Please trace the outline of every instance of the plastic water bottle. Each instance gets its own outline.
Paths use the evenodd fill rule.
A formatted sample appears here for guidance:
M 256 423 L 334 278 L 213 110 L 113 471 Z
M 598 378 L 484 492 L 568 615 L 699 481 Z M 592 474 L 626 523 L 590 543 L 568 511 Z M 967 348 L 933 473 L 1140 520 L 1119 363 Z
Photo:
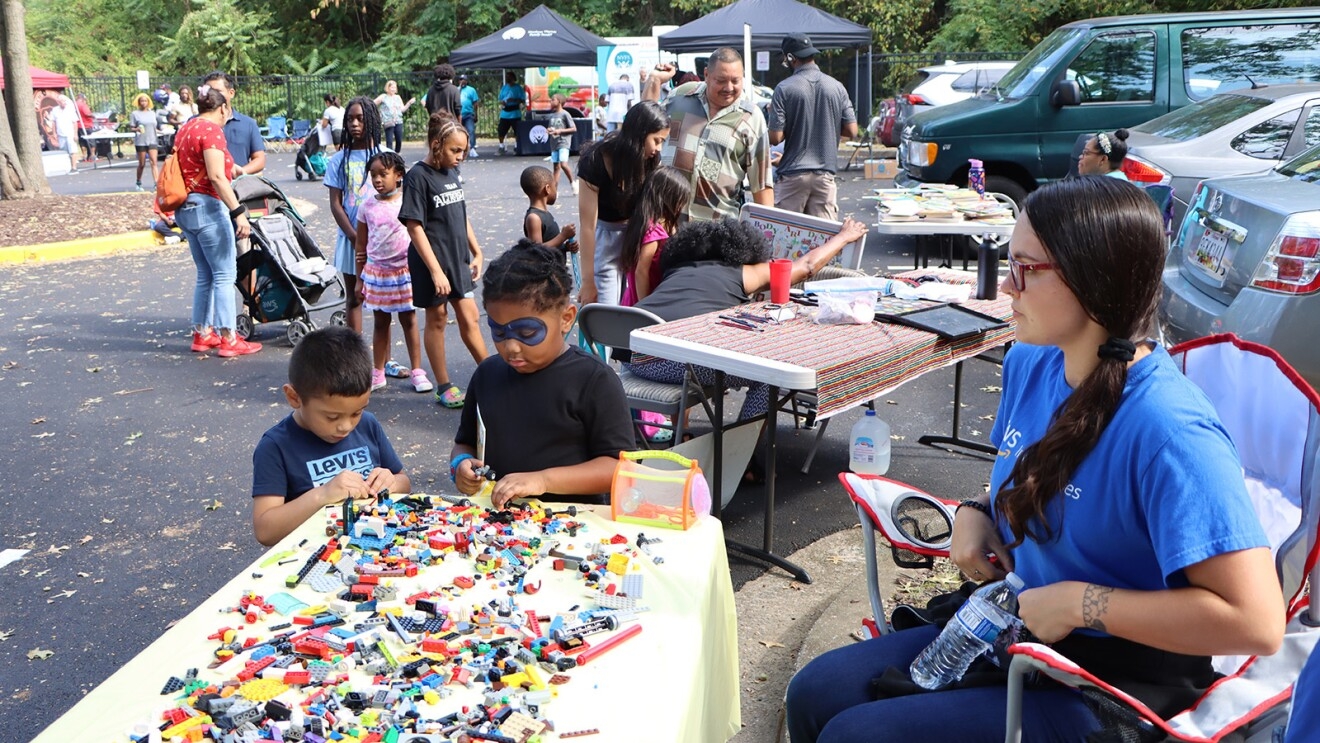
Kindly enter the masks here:
M 985 173 L 982 160 L 974 159 L 969 159 L 969 166 L 968 183 L 970 188 L 983 197 L 986 191 L 985 182 Z
M 874 410 L 867 410 L 865 416 L 852 426 L 850 440 L 850 469 L 856 473 L 881 475 L 886 473 L 889 468 L 891 451 L 890 428 L 888 424 L 877 416 Z
M 1004 580 L 982 586 L 962 605 L 937 638 L 911 664 L 910 673 L 914 682 L 925 689 L 935 690 L 960 680 L 975 659 L 993 647 L 996 641 L 1008 628 L 1021 625 L 1017 615 L 1017 594 L 1025 585 L 1016 574 L 1010 572 Z

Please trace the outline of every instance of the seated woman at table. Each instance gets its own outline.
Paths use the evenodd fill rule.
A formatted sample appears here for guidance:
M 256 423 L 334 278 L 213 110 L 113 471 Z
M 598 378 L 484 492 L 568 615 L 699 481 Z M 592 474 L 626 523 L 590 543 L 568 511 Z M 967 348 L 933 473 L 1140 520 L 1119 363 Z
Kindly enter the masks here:
M 1078 158 L 1078 175 L 1101 175 L 1126 181 L 1130 180 L 1121 168 L 1128 151 L 1127 140 L 1129 136 L 1128 130 L 1121 128 L 1111 133 L 1097 133 L 1088 140 Z
M 487 465 L 497 478 L 491 498 L 496 508 L 503 508 L 513 498 L 542 496 L 581 502 L 604 502 L 620 452 L 634 449 L 633 430 L 621 381 L 611 369 L 564 339 L 574 324 L 578 308 L 569 301 L 573 283 L 561 251 L 524 240 L 492 262 L 483 276 L 483 301 L 491 335 L 498 353 L 483 360 L 472 376 L 450 460 L 450 475 L 460 492 L 475 495 L 485 483 L 475 470 Z M 478 456 L 484 438 L 484 457 Z
M 692 222 L 679 229 L 669 240 L 661 257 L 660 269 L 662 278 L 658 286 L 636 306 L 670 321 L 728 309 L 750 301 L 750 295 L 767 290 L 770 282 L 770 247 L 763 233 L 748 223 L 730 219 L 711 222 Z M 849 217 L 838 234 L 793 262 L 791 284 L 805 280 L 835 257 L 846 246 L 866 234 L 867 226 Z M 654 381 L 675 384 L 682 383 L 686 368 L 685 364 L 654 358 L 643 363 L 629 363 L 628 368 L 640 377 Z M 764 384 L 728 375 L 726 386 L 749 388 L 738 420 L 748 420 L 768 411 L 768 387 Z M 704 367 L 694 367 L 698 380 L 705 385 L 714 384 L 715 371 Z
M 1047 184 L 1029 196 L 1011 241 L 1003 291 L 1012 298 L 1017 341 L 1004 360 L 1002 398 L 990 438 L 998 448 L 989 494 L 962 502 L 953 525 L 951 557 L 969 579 L 997 580 L 1013 569 L 1026 585 L 1019 597 L 1019 616 L 1035 637 L 1165 716 L 1183 709 L 1216 679 L 1210 655 L 1274 653 L 1282 644 L 1283 602 L 1266 539 L 1247 494 L 1236 450 L 1203 392 L 1183 376 L 1167 352 L 1149 337 L 1160 293 L 1166 240 L 1161 217 L 1150 198 L 1130 184 L 1103 177 L 1084 177 Z M 822 654 L 794 676 L 787 691 L 787 724 L 793 743 L 871 741 L 879 730 L 891 740 L 1000 740 L 1003 736 L 1007 691 L 1004 685 L 967 686 L 905 696 L 875 695 L 872 681 L 894 668 L 903 673 L 940 630 L 930 627 L 900 631 Z M 1100 725 L 1079 693 L 1044 679 L 1023 695 L 1024 741 L 1082 741 Z

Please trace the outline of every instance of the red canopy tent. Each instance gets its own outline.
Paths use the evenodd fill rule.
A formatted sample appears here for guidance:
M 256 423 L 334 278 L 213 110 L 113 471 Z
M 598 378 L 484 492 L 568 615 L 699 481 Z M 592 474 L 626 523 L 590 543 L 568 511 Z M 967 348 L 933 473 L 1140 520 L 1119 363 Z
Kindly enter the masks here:
M 68 76 L 39 68 L 30 66 L 29 73 L 32 79 L 33 90 L 62 90 L 68 88 L 70 84 Z M 4 89 L 3 64 L 0 61 L 0 90 Z

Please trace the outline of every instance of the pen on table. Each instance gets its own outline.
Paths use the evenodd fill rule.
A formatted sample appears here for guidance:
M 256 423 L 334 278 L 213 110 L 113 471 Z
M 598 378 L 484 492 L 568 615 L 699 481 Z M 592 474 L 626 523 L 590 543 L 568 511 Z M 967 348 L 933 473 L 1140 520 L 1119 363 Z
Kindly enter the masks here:
M 730 315 L 719 315 L 718 317 L 722 320 L 738 325 L 750 330 L 761 331 L 760 327 L 745 319 Z
M 715 324 L 752 332 L 759 332 L 758 328 L 751 327 L 747 325 L 721 320 Z

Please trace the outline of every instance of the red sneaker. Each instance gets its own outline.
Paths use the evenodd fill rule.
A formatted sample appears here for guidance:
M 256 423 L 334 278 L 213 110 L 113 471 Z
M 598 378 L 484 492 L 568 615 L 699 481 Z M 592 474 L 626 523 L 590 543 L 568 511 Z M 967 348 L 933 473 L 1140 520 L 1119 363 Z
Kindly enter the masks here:
M 246 341 L 235 336 L 232 340 L 222 338 L 218 348 L 218 356 L 225 358 L 234 357 L 251 354 L 258 352 L 262 349 L 262 345 L 258 343 Z
M 191 351 L 196 352 L 205 352 L 218 347 L 221 345 L 221 339 L 218 333 L 213 331 L 204 336 L 194 330 L 192 337 Z

